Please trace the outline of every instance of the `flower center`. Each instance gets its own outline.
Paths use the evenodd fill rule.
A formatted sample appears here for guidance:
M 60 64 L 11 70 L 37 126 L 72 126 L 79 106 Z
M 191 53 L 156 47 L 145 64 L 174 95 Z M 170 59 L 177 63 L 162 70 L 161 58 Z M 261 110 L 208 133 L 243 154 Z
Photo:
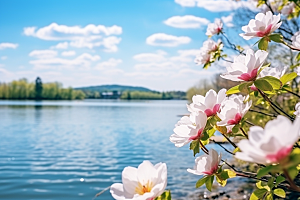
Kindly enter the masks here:
M 144 195 L 142 194 L 147 193 L 151 191 L 153 187 L 153 183 L 150 181 L 147 182 L 147 183 L 143 185 L 139 182 L 137 187 L 135 188 L 135 192 L 140 195 Z
M 258 68 L 254 69 L 250 72 L 249 73 L 245 73 L 239 76 L 238 78 L 244 81 L 253 81 L 255 80 L 257 76 Z
M 228 120 L 227 124 L 228 123 L 230 125 L 235 125 L 239 123 L 242 118 L 241 114 L 239 113 L 236 114 L 234 119 Z
M 272 27 L 272 24 L 268 25 L 268 26 L 264 31 L 260 31 L 255 34 L 259 37 L 263 37 L 269 35 Z
M 204 128 L 202 128 L 198 130 L 197 135 L 192 136 L 188 139 L 191 140 L 196 140 L 201 136 L 203 129 Z
M 212 167 L 209 171 L 204 171 L 203 173 L 208 175 L 212 175 L 213 174 L 217 171 L 218 167 L 218 162 L 216 165 Z
M 221 104 L 215 104 L 213 108 L 214 109 L 209 109 L 209 108 L 204 111 L 208 118 L 209 117 L 215 115 L 220 109 Z
M 289 146 L 291 147 L 284 147 L 278 151 L 278 152 L 274 154 L 270 154 L 265 157 L 272 163 L 277 163 L 284 159 L 291 151 L 293 147 L 294 146 Z

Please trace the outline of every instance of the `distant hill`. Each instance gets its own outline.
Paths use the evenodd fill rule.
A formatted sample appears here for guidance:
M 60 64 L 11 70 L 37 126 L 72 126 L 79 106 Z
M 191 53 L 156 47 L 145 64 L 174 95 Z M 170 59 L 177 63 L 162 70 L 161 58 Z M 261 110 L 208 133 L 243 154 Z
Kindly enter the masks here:
M 129 86 L 119 85 L 101 85 L 99 86 L 94 86 L 82 87 L 74 88 L 75 90 L 79 90 L 93 92 L 100 92 L 98 93 L 104 92 L 108 92 L 117 91 L 121 92 L 128 91 L 133 91 L 150 92 L 157 92 L 144 87 Z

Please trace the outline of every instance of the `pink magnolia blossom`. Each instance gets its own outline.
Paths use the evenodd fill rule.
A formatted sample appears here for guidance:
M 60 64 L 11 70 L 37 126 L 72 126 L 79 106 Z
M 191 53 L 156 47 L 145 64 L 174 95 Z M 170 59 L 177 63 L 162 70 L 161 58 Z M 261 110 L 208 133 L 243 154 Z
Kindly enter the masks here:
M 250 108 L 252 104 L 252 101 L 248 101 L 245 103 L 244 104 L 245 98 L 245 97 L 241 95 L 239 95 L 233 94 L 235 95 L 231 95 L 228 99 L 224 100 L 221 106 L 221 110 L 218 114 L 218 117 L 222 120 L 219 122 L 217 122 L 217 125 L 220 126 L 225 126 L 234 125 L 238 124 Z
M 294 2 L 291 2 L 289 3 L 282 8 L 280 12 L 282 13 L 280 14 L 287 15 L 287 16 L 293 13 L 295 9 L 296 6 Z
M 214 174 L 217 170 L 220 162 L 221 160 L 221 153 L 219 156 L 218 154 L 214 149 L 210 149 L 209 151 L 209 155 L 205 154 L 196 158 L 195 161 L 195 165 L 193 169 L 187 169 L 188 172 L 198 175 L 210 175 Z
M 159 163 L 154 165 L 149 161 L 144 161 L 137 168 L 131 167 L 127 167 L 123 169 L 122 176 L 122 183 L 116 183 L 111 186 L 110 192 L 114 199 L 119 200 L 153 200 L 164 192 L 167 184 L 167 167 L 165 163 Z
M 243 38 L 247 40 L 251 39 L 255 37 L 263 37 L 267 36 L 272 33 L 277 29 L 279 28 L 282 23 L 283 22 L 279 22 L 280 20 L 280 14 L 276 15 L 273 15 L 271 11 L 269 11 L 265 14 L 261 13 L 258 13 L 255 17 L 255 19 L 252 19 L 250 20 L 248 25 L 242 27 L 242 29 L 245 33 L 240 34 Z
M 221 77 L 229 80 L 236 81 L 252 81 L 256 79 L 257 77 L 257 73 L 260 68 L 264 63 L 268 55 L 268 52 L 260 50 L 259 50 L 254 53 L 253 49 L 248 49 L 246 53 L 246 56 L 242 55 L 240 55 L 235 58 L 233 63 L 227 66 L 227 72 L 221 75 Z
M 214 23 L 212 23 L 208 24 L 206 35 L 208 36 L 212 36 L 216 34 L 218 34 L 222 31 L 223 25 L 222 21 L 220 20 L 222 19 L 215 19 Z
M 219 112 L 221 104 L 226 97 L 226 89 L 223 89 L 218 92 L 218 95 L 215 91 L 211 89 L 206 93 L 205 97 L 201 95 L 197 95 L 193 96 L 192 100 L 193 102 L 189 105 L 187 106 L 189 111 L 191 112 L 195 112 L 202 111 L 209 117 L 214 115 L 218 113 L 216 112 Z
M 186 116 L 182 117 L 180 121 L 175 125 L 174 132 L 175 133 L 170 136 L 170 141 L 175 144 L 176 147 L 181 147 L 187 144 L 192 140 L 196 140 L 201 136 L 202 132 L 206 125 L 207 119 L 207 117 L 205 113 L 200 111 L 201 112 L 195 112 L 191 113 L 189 117 Z
M 288 118 L 282 116 L 278 116 L 277 118 L 267 123 L 264 129 L 258 126 L 254 126 L 250 127 L 249 136 L 249 140 L 245 139 L 239 142 L 237 146 L 241 149 L 241 152 L 237 152 L 235 156 L 238 159 L 250 162 L 254 162 L 263 164 L 278 163 L 280 162 L 289 155 L 293 148 L 294 143 L 298 141 L 300 132 L 300 118 L 296 118 L 293 124 Z
M 210 39 L 204 42 L 202 47 L 200 49 L 200 53 L 196 56 L 195 63 L 198 65 L 205 64 L 210 62 L 212 58 L 212 53 L 220 49 L 222 49 L 223 46 L 219 40 L 217 44 L 215 41 L 214 41 Z

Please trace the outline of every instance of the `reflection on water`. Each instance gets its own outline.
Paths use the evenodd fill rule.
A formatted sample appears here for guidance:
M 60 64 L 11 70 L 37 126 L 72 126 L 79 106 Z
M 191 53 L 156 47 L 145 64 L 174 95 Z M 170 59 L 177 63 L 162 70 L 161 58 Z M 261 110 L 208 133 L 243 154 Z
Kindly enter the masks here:
M 185 101 L 127 101 L 108 100 L 104 101 L 45 101 L 41 102 L 29 101 L 0 101 L 0 199 L 92 199 L 95 194 L 116 182 L 121 182 L 121 173 L 124 167 L 129 166 L 137 167 L 143 160 L 149 160 L 153 163 L 166 162 L 168 167 L 168 184 L 167 189 L 172 189 L 172 195 L 178 199 L 184 199 L 190 193 L 194 192 L 194 185 L 198 177 L 186 172 L 187 168 L 193 167 L 194 159 L 187 146 L 178 149 L 169 141 L 174 125 L 179 119 L 177 115 L 186 113 Z M 112 199 L 108 191 L 96 199 L 108 200 Z

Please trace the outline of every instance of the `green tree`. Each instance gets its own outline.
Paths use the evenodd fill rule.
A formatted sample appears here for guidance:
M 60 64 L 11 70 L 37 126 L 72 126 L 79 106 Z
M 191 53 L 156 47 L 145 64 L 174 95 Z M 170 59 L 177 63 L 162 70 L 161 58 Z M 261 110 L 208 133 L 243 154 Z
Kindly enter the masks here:
M 37 77 L 35 81 L 35 99 L 37 100 L 41 100 L 43 96 L 42 97 L 43 90 L 43 86 L 42 81 L 40 77 Z

